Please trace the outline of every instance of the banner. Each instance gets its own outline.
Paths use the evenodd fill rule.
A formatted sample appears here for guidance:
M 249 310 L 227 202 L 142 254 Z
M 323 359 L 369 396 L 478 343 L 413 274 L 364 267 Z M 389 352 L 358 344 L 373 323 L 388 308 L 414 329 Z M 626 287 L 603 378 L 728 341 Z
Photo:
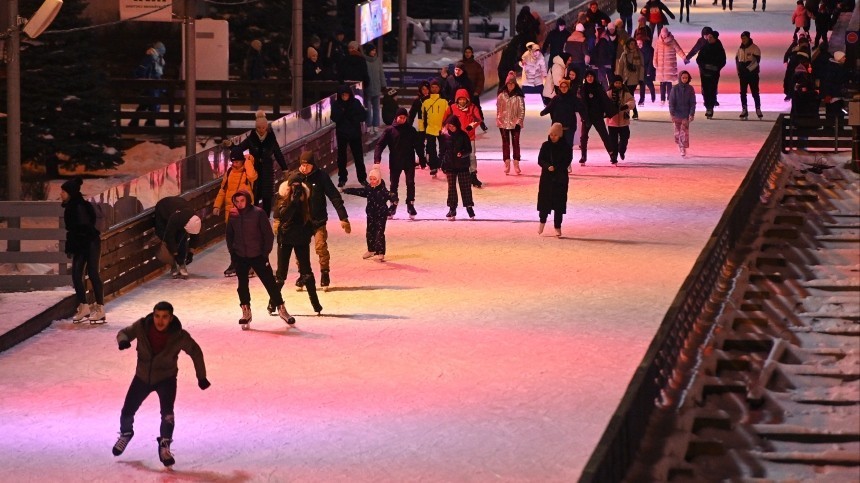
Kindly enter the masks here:
M 126 20 L 134 18 L 136 21 L 171 22 L 173 13 L 172 0 L 119 0 L 120 20 Z M 134 17 L 145 15 L 139 18 Z

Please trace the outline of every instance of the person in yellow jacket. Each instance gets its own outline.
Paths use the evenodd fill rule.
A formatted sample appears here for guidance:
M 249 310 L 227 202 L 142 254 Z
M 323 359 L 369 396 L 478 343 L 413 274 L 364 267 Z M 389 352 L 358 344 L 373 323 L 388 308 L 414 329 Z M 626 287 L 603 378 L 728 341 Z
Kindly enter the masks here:
M 442 127 L 444 115 L 448 108 L 448 103 L 446 99 L 440 96 L 441 88 L 441 83 L 436 79 L 430 80 L 430 92 L 429 96 L 422 104 L 423 115 L 425 126 L 426 150 L 430 171 L 430 175 L 435 178 L 441 163 L 438 152 L 438 140 Z
M 234 194 L 241 188 L 253 194 L 253 186 L 258 177 L 254 164 L 254 158 L 251 154 L 245 155 L 242 149 L 237 146 L 233 146 L 230 153 L 231 165 L 222 179 L 221 186 L 213 206 L 213 215 L 218 216 L 223 212 L 226 222 L 233 207 L 232 199 Z M 231 277 L 236 275 L 234 263 L 232 258 L 230 264 L 224 272 L 224 277 Z

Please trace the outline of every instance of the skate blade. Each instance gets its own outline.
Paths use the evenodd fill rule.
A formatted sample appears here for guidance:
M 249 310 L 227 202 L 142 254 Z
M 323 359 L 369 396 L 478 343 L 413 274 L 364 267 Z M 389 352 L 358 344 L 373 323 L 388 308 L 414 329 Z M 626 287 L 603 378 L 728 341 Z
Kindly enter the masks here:
M 246 331 L 250 329 L 250 324 L 240 324 L 241 328 L 241 330 Z

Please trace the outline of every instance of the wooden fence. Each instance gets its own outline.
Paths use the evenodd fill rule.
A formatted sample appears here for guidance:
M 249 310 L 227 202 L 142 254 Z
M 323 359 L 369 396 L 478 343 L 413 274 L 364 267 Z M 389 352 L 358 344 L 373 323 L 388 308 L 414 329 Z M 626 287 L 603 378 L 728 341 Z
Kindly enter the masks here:
M 0 264 L 41 264 L 53 267 L 46 273 L 27 273 L 27 270 L 20 271 L 16 270 L 0 274 L 0 292 L 47 290 L 62 286 L 69 285 L 68 266 L 70 262 L 64 252 L 64 243 L 66 232 L 63 220 L 63 209 L 59 202 L 39 201 L 2 201 L 0 205 L 0 218 L 6 219 L 6 227 L 0 229 L 0 242 L 5 242 L 5 248 L 0 253 Z

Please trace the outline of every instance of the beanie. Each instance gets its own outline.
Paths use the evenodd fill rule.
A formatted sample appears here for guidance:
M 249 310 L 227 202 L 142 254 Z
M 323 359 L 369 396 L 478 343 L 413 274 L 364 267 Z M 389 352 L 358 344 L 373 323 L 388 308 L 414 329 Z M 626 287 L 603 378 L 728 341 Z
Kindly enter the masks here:
M 745 31 L 741 33 L 740 37 L 745 37 L 750 38 L 751 36 L 751 35 L 749 31 Z
M 841 51 L 837 51 L 833 53 L 833 60 L 838 63 L 842 63 L 845 59 L 847 55 L 843 52 Z
M 199 234 L 201 230 L 201 219 L 197 215 L 193 215 L 184 226 L 185 231 L 190 234 L 193 235 Z
M 408 111 L 403 107 L 399 107 L 396 112 L 395 115 L 395 117 L 401 116 L 401 115 L 409 117 L 408 116 Z
M 441 87 L 441 83 L 440 82 L 437 78 L 434 78 L 430 80 L 429 84 L 431 87 L 434 86 Z
M 305 151 L 301 153 L 299 160 L 300 164 L 309 164 L 314 165 L 315 162 L 314 157 L 314 153 L 311 151 Z
M 548 135 L 555 135 L 561 137 L 563 136 L 563 125 L 557 122 L 551 125 Z
M 359 48 L 359 43 L 356 41 L 350 41 L 348 44 L 348 49 L 350 50 L 357 51 Z
M 703 37 L 713 32 L 712 28 L 706 26 L 702 29 L 701 34 Z
M 620 75 L 615 74 L 612 77 L 613 84 L 615 82 L 622 82 L 623 84 L 624 80 L 623 77 Z
M 585 32 L 585 28 L 583 24 L 579 23 L 575 26 L 575 30 L 578 32 Z
M 244 151 L 238 146 L 233 146 L 231 147 L 230 156 L 230 161 L 239 160 L 245 161 Z
M 61 189 L 70 195 L 76 195 L 80 193 L 83 181 L 81 177 L 75 177 L 65 182 L 61 185 Z
M 512 83 L 516 84 L 517 74 L 512 70 L 508 72 L 505 80 L 505 84 Z
M 374 167 L 370 170 L 368 174 L 368 178 L 371 177 L 375 177 L 380 180 L 382 180 L 381 170 L 379 169 L 378 165 L 374 165 Z

